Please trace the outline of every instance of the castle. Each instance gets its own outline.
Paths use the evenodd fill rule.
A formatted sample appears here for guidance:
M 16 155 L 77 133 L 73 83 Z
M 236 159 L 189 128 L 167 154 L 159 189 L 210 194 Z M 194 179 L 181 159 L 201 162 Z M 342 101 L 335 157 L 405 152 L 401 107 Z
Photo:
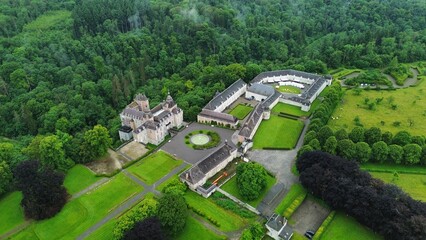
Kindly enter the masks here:
M 137 94 L 133 102 L 126 106 L 126 108 L 120 113 L 121 125 L 119 132 L 120 140 L 125 141 L 129 140 L 133 138 L 136 141 L 145 144 L 151 143 L 152 144 L 157 145 L 161 143 L 169 133 L 169 129 L 174 128 L 172 127 L 178 128 L 182 126 L 183 118 L 183 112 L 174 101 L 169 93 L 166 100 L 156 106 L 152 109 L 150 109 L 148 98 L 143 94 Z

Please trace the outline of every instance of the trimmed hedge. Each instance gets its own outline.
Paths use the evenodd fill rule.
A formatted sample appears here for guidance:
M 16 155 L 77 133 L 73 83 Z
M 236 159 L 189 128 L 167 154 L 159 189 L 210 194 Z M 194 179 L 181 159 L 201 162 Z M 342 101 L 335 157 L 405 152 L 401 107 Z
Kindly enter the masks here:
M 302 203 L 303 202 L 307 195 L 306 193 L 302 195 L 300 195 L 297 197 L 296 198 L 285 211 L 284 210 L 283 216 L 287 218 L 287 219 L 291 217 L 291 216 Z
M 227 197 L 223 194 L 219 192 L 215 192 L 211 197 L 212 200 L 219 206 L 227 210 L 229 210 L 237 214 L 242 217 L 247 218 L 252 218 L 256 216 L 255 214 L 244 208 L 239 205 Z
M 220 227 L 221 226 L 219 222 L 218 222 L 210 216 L 206 215 L 206 213 L 199 209 L 195 208 L 192 206 L 188 205 L 188 209 L 192 210 L 193 212 L 202 217 L 206 219 L 214 225 L 218 227 Z
M 313 240 L 320 240 L 322 235 L 328 227 L 332 220 L 333 220 L 336 213 L 336 211 L 332 211 L 323 222 L 319 228 L 316 232 L 313 238 Z

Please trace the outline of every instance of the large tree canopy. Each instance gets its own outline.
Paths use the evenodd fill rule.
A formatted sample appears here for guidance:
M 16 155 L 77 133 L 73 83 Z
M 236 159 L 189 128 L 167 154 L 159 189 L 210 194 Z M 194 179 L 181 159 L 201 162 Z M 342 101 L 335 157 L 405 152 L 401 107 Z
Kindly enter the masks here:
M 247 200 L 252 200 L 257 199 L 262 192 L 266 186 L 267 182 L 267 173 L 264 167 L 258 163 L 252 162 L 247 163 L 242 163 L 238 165 L 237 170 L 236 177 L 238 189 L 241 196 Z
M 52 217 L 58 213 L 66 203 L 68 195 L 66 190 L 63 185 L 64 179 L 64 174 L 55 172 L 48 168 L 42 167 L 38 161 L 24 161 L 15 168 L 13 173 L 16 180 L 17 188 L 23 193 L 23 197 L 21 204 L 24 210 L 26 217 L 38 220 L 44 219 Z
M 186 220 L 188 213 L 187 205 L 183 196 L 178 195 L 174 194 L 167 194 L 162 197 L 159 200 L 158 210 L 157 215 L 161 223 L 164 228 L 170 235 L 174 236 L 184 229 L 186 222 Z

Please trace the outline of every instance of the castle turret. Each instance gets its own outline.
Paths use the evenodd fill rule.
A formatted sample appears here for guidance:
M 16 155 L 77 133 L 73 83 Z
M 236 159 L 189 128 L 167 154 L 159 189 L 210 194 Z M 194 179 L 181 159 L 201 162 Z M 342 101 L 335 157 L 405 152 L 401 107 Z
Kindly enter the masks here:
M 168 109 L 168 110 L 172 108 L 174 108 L 172 107 L 176 104 L 175 103 L 173 99 L 170 94 L 170 92 L 168 92 L 168 94 L 166 98 L 165 103 L 163 106 L 163 108 Z
M 150 111 L 149 102 L 148 98 L 144 95 L 146 94 L 137 94 L 135 98 L 136 103 L 137 101 L 138 106 L 141 111 L 148 112 Z

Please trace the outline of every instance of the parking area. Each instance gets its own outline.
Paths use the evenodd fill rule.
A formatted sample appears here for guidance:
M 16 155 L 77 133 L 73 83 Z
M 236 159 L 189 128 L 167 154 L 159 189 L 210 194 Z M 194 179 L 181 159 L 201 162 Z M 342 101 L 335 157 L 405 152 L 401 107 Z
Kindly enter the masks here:
M 307 197 L 301 205 L 297 209 L 291 217 L 291 219 L 294 223 L 292 226 L 295 231 L 301 234 L 303 234 L 308 230 L 318 231 L 317 230 L 325 219 L 330 213 L 330 209 L 324 207 L 318 203 L 308 197 Z
M 213 152 L 221 146 L 226 140 L 231 146 L 235 147 L 232 141 L 232 135 L 234 134 L 235 130 L 226 129 L 197 123 L 191 123 L 185 129 L 181 131 L 162 147 L 160 149 L 169 153 L 174 156 L 187 162 L 187 163 L 194 164 L 209 154 Z M 213 148 L 204 150 L 195 150 L 191 148 L 185 144 L 185 136 L 191 132 L 201 130 L 209 130 L 217 132 L 221 136 L 221 141 L 219 145 Z

